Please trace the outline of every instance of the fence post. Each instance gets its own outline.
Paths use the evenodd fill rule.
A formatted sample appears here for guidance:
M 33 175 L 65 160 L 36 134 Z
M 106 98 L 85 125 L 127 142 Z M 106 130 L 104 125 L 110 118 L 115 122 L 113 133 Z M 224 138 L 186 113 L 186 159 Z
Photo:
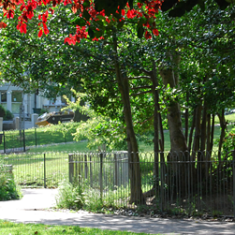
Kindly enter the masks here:
M 25 130 L 23 128 L 23 145 L 24 153 L 26 151 L 25 140 Z
M 100 153 L 100 198 L 102 202 L 103 198 L 103 184 L 102 175 L 103 161 L 103 153 Z
M 114 189 L 117 189 L 118 187 L 118 174 L 117 159 L 117 155 L 118 154 L 114 153 L 114 158 L 115 166 L 114 171 L 115 169 L 114 174 Z
M 4 141 L 4 153 L 6 153 L 6 142 L 5 135 L 5 131 L 3 131 Z
M 73 158 L 73 154 L 69 154 L 69 182 L 72 183 L 73 182 L 74 172 L 74 165 Z
M 85 162 L 85 179 L 89 178 L 88 177 L 88 172 L 87 159 L 87 155 L 84 156 L 85 160 L 84 158 Z
M 37 137 L 36 126 L 35 129 L 35 146 L 37 146 Z
M 92 155 L 90 155 L 90 187 L 93 187 L 93 182 L 92 179 L 93 181 L 92 170 Z
M 234 219 L 235 217 L 235 150 L 233 150 L 233 203 L 234 215 Z
M 44 153 L 44 188 L 48 187 L 46 185 L 46 153 Z
M 163 186 L 164 178 L 164 171 L 163 173 L 164 169 L 164 161 L 163 163 L 161 158 L 161 162 L 160 167 L 161 165 L 160 174 L 160 183 L 161 181 L 160 191 L 161 197 L 160 195 L 161 200 L 159 201 L 161 202 L 160 209 L 162 213 L 164 209 L 164 190 Z

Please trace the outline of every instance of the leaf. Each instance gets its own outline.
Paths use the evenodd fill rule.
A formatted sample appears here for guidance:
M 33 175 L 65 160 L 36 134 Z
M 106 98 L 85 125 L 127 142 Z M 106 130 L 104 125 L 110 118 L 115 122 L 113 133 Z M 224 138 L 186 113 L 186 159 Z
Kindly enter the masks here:
M 85 26 L 86 25 L 86 21 L 82 18 L 77 18 L 72 22 L 75 24 L 81 26 Z
M 83 17 L 87 20 L 89 20 L 91 16 L 86 9 L 85 11 L 84 9 L 83 13 Z
M 103 32 L 101 31 L 95 31 L 95 36 L 96 38 L 100 38 L 103 34 Z
M 124 23 L 124 21 L 120 21 L 122 22 L 118 22 L 117 27 L 119 29 L 123 27 Z
M 95 36 L 95 32 L 94 34 L 93 28 L 92 30 L 89 26 L 88 32 L 88 36 L 89 34 L 90 38 L 94 38 Z
M 144 30 L 143 25 L 139 25 L 141 26 L 138 26 L 137 30 L 137 34 L 139 38 L 142 38 L 144 33 Z
M 83 7 L 86 8 L 90 6 L 90 4 L 89 0 L 85 0 L 83 4 Z

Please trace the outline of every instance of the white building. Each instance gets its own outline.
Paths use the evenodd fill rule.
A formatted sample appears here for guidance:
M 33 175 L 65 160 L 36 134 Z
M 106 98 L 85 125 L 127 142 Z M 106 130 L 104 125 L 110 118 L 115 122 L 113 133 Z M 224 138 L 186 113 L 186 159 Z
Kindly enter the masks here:
M 14 115 L 14 117 L 19 116 L 21 104 L 23 107 L 23 111 L 26 117 L 30 118 L 32 113 L 35 113 L 35 109 L 44 109 L 50 112 L 54 111 L 58 111 L 63 107 L 67 105 L 62 97 L 57 97 L 56 100 L 51 100 L 44 97 L 43 97 L 41 92 L 38 93 L 40 94 L 32 94 L 24 93 L 23 89 L 19 87 L 11 85 L 10 83 L 5 83 L 4 85 L 0 85 L 0 104 L 7 110 L 11 111 Z

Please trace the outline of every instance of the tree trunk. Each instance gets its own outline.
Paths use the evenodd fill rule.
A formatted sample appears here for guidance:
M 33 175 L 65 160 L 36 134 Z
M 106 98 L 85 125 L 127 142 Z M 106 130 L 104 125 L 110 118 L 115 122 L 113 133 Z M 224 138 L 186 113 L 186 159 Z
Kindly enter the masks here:
M 183 152 L 187 151 L 186 139 L 183 133 L 182 126 L 180 108 L 178 102 L 174 101 L 171 100 L 169 105 L 167 105 L 167 115 L 169 128 L 170 136 L 171 148 L 171 152 Z M 174 72 L 173 69 L 165 69 L 167 70 L 162 70 L 160 73 L 162 77 L 164 86 L 165 85 L 166 87 L 169 83 L 172 88 L 176 86 L 178 84 L 175 82 L 179 80 L 174 77 L 177 77 Z
M 193 112 L 193 117 L 192 124 L 189 136 L 188 149 L 190 155 L 191 151 L 192 139 L 195 126 L 196 118 L 196 107 Z
M 222 110 L 221 114 L 218 114 L 218 115 L 220 122 L 221 131 L 219 144 L 218 155 L 218 159 L 220 163 L 221 161 L 221 152 L 222 148 L 223 140 L 225 136 L 225 132 L 227 124 L 225 118 L 224 114 L 224 110 Z
M 188 107 L 186 107 L 185 114 L 185 139 L 187 145 L 188 137 L 188 122 L 189 114 Z M 186 95 L 186 101 L 188 105 L 189 100 L 189 96 L 188 91 Z
M 187 159 L 186 153 L 187 149 L 186 140 L 184 134 L 183 134 L 181 118 L 180 106 L 178 102 L 174 100 L 169 99 L 167 106 L 167 115 L 169 128 L 171 147 L 171 151 L 167 158 L 168 158 L 168 162 L 167 166 L 168 170 L 167 179 L 167 184 L 172 185 L 170 189 L 172 195 L 176 197 L 180 200 L 185 192 L 186 165 L 182 164 L 182 161 L 186 161 Z M 176 54 L 176 57 L 170 56 L 173 63 L 176 69 L 172 68 L 167 68 L 160 71 L 161 76 L 163 80 L 163 84 L 166 86 L 169 84 L 172 89 L 178 85 L 178 74 L 177 70 L 179 62 L 179 58 Z M 176 161 L 180 161 L 181 163 L 175 163 Z
M 213 113 L 212 118 L 211 132 L 211 141 L 210 139 L 211 147 L 210 145 L 211 152 L 213 148 L 213 144 L 214 132 L 214 126 L 215 116 Z
M 158 92 L 156 89 L 157 85 L 158 85 L 157 81 L 156 72 L 156 66 L 154 62 L 153 63 L 153 68 L 151 76 L 152 82 L 152 91 L 154 99 L 154 169 L 155 183 L 154 187 L 155 187 L 157 191 L 156 185 L 157 187 L 156 183 L 158 182 L 159 174 L 159 127 L 158 129 L 159 123 L 159 118 L 158 111 L 159 113 L 158 107 L 159 97 Z
M 117 43 L 117 39 L 115 31 L 113 37 L 113 43 L 115 54 L 115 67 L 116 77 L 118 85 L 119 91 L 120 91 L 124 108 L 124 115 L 126 127 L 127 139 L 128 143 L 129 159 L 129 171 L 131 190 L 130 203 L 139 204 L 144 204 L 144 198 L 141 187 L 141 177 L 140 164 L 138 150 L 138 146 L 135 134 L 133 125 L 131 109 L 129 91 L 129 82 L 127 76 L 123 73 L 121 73 L 120 65 L 118 60 Z
M 193 147 L 192 156 L 192 160 L 195 161 L 196 157 L 196 153 L 198 152 L 200 144 L 199 141 L 200 143 L 200 138 L 201 132 L 200 134 L 201 128 L 200 129 L 201 123 L 201 108 L 202 110 L 201 105 L 202 104 L 198 105 L 196 109 L 195 124 L 195 131 Z

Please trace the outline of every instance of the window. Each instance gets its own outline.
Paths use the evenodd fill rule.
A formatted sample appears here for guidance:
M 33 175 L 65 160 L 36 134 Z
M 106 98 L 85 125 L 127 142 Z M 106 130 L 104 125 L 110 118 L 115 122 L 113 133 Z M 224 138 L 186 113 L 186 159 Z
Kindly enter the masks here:
M 2 103 L 6 103 L 7 101 L 7 93 L 5 92 L 1 92 L 1 101 Z
M 22 91 L 12 91 L 12 102 L 22 102 L 23 101 L 22 96 Z

